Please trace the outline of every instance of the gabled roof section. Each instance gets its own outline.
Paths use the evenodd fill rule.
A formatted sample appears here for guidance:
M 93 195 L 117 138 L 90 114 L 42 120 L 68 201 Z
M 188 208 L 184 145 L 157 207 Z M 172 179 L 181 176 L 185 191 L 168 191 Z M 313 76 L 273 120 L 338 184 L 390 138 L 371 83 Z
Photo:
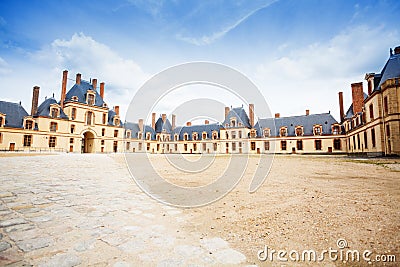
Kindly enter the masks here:
M 217 123 L 213 124 L 196 125 L 190 126 L 185 126 L 177 127 L 172 131 L 171 136 L 171 140 L 173 140 L 175 134 L 179 134 L 179 140 L 183 140 L 184 138 L 184 134 L 187 133 L 188 135 L 188 140 L 192 140 L 192 136 L 194 132 L 198 132 L 198 140 L 202 140 L 202 133 L 205 132 L 207 133 L 207 138 L 210 139 L 213 131 L 217 131 L 218 133 L 218 138 L 220 134 L 220 129 L 223 128 L 221 124 Z
M 381 85 L 386 81 L 389 79 L 395 78 L 399 78 L 400 76 L 400 54 L 394 54 L 389 57 L 389 58 L 379 75 L 378 80 L 379 83 L 377 85 L 374 89 L 374 91 L 380 91 L 381 89 Z M 374 81 L 377 77 L 377 75 L 374 75 Z
M 338 123 L 333 117 L 330 113 L 323 113 L 321 114 L 315 114 L 307 115 L 276 118 L 259 119 L 255 127 L 257 131 L 257 135 L 260 137 L 263 136 L 263 129 L 268 128 L 271 130 L 270 134 L 272 137 L 280 135 L 280 127 L 287 127 L 287 136 L 295 136 L 295 130 L 296 126 L 303 126 L 303 131 L 304 135 L 313 135 L 313 125 L 322 125 L 322 134 L 332 134 L 331 126 Z
M 127 122 L 124 124 L 124 128 L 128 130 L 131 130 L 131 138 L 138 138 L 138 134 L 140 129 L 139 130 L 139 126 L 138 123 Z
M 238 124 L 240 121 L 243 125 L 243 127 L 251 128 L 252 126 L 250 125 L 249 118 L 246 112 L 243 107 L 237 107 L 239 108 L 234 108 L 230 110 L 222 125 L 226 125 L 226 124 L 230 125 L 231 119 L 232 118 L 236 118 L 236 128 Z
M 38 110 L 36 114 L 33 116 L 50 117 L 50 106 L 53 104 L 58 104 L 54 97 L 53 97 L 45 99 L 42 103 L 38 108 Z M 68 117 L 60 107 L 60 114 L 59 118 L 68 119 Z
M 4 126 L 6 127 L 19 128 L 23 128 L 23 123 L 24 117 L 29 115 L 26 111 L 20 104 L 16 103 L 8 102 L 4 101 L 0 101 L 0 112 L 7 115 L 6 116 Z
M 108 113 L 108 125 L 115 126 L 114 121 L 114 117 L 117 115 L 115 111 L 113 110 L 109 110 Z M 123 124 L 122 121 L 120 119 L 120 125 L 122 128 Z
M 95 91 L 95 103 L 94 105 L 99 107 L 103 107 L 104 101 L 100 95 L 93 87 L 89 82 L 82 80 L 81 80 L 80 84 L 76 84 L 67 92 L 66 96 L 65 101 L 74 101 L 71 99 L 75 96 L 79 99 L 76 101 L 83 104 L 87 104 L 86 98 L 86 94 L 88 90 L 92 90 Z
M 172 126 L 168 119 L 166 119 L 165 124 L 163 121 L 161 117 L 156 121 L 155 127 L 155 131 L 156 133 L 160 133 L 164 131 L 167 133 L 171 133 L 172 129 Z

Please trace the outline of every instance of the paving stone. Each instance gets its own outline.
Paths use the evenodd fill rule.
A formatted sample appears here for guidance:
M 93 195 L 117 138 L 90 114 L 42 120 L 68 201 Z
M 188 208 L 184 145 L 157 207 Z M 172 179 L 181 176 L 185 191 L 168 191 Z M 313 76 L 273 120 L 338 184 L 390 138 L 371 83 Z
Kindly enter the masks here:
M 25 239 L 32 239 L 44 235 L 44 233 L 42 230 L 35 228 L 37 229 L 32 229 L 19 231 L 15 231 L 8 233 L 9 237 L 14 241 L 21 241 Z
M 184 262 L 182 259 L 175 259 L 171 258 L 173 259 L 169 259 L 161 260 L 157 265 L 157 267 L 169 267 L 182 266 Z
M 204 253 L 206 253 L 206 251 L 199 247 L 191 245 L 179 245 L 174 248 L 175 253 L 183 256 L 187 258 L 192 258 L 200 255 Z
M 1 192 L 0 193 L 0 198 L 11 197 L 12 197 L 15 195 L 11 192 L 3 191 Z
M 0 212 L 0 216 L 3 216 L 8 215 L 12 213 L 12 211 L 8 210 L 1 210 Z
M 204 239 L 200 241 L 201 243 L 208 251 L 213 252 L 214 252 L 220 249 L 226 248 L 230 245 L 224 240 L 216 237 L 217 238 L 214 238 Z
M 246 256 L 241 253 L 231 248 L 226 248 L 228 249 L 223 249 L 218 251 L 213 254 L 217 261 L 224 264 L 240 264 L 245 262 L 246 260 Z
M 67 253 L 63 254 L 57 254 L 52 257 L 39 265 L 39 267 L 72 267 L 81 264 L 82 260 L 77 255 L 70 253 Z
M 2 241 L 0 241 L 0 252 L 2 252 L 10 248 L 11 248 L 11 246 L 8 242 Z
M 50 216 L 45 216 L 47 215 L 43 216 L 31 217 L 30 220 L 34 222 L 44 222 L 51 221 L 53 218 Z
M 7 227 L 11 226 L 16 225 L 27 223 L 27 221 L 22 218 L 14 218 L 12 219 L 0 221 L 0 227 Z
M 15 262 L 5 265 L 8 267 L 32 267 L 33 265 L 27 262 L 18 260 L 19 261 Z
M 125 236 L 120 236 L 111 234 L 100 238 L 100 240 L 101 240 L 108 244 L 112 246 L 117 246 L 125 242 L 129 238 Z
M 89 239 L 91 240 L 86 240 L 82 242 L 81 242 L 74 246 L 74 250 L 78 252 L 87 251 L 85 250 L 93 249 L 94 247 L 95 240 L 93 239 Z
M 128 267 L 132 266 L 128 263 L 123 261 L 120 261 L 115 263 L 114 262 L 113 267 Z
M 38 237 L 40 238 L 29 239 L 16 242 L 16 244 L 22 251 L 27 252 L 50 246 L 52 243 L 53 245 L 53 240 L 49 237 Z
M 136 253 L 145 249 L 145 245 L 146 245 L 145 241 L 144 241 L 140 239 L 136 240 L 131 240 L 121 244 L 117 247 L 124 252 L 131 253 Z
M 35 227 L 33 224 L 24 223 L 26 224 L 23 224 L 15 225 L 4 228 L 4 230 L 7 234 L 8 233 L 15 231 L 22 231 L 32 229 Z

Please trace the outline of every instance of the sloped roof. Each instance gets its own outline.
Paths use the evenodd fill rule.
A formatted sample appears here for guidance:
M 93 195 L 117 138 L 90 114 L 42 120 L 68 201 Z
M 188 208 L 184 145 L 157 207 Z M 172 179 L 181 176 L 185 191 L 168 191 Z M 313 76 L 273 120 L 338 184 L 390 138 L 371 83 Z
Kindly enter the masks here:
M 35 116 L 50 117 L 50 106 L 53 104 L 58 104 L 54 97 L 53 97 L 45 99 L 42 103 L 38 108 L 38 110 Z M 67 119 L 68 119 L 68 117 L 60 107 L 60 118 Z
M 113 110 L 109 110 L 108 113 L 108 124 L 110 125 L 115 126 L 114 123 L 114 117 L 117 115 L 114 109 Z M 121 120 L 120 121 L 120 126 L 123 126 L 123 124 Z
M 73 101 L 72 97 L 76 96 L 78 98 L 78 102 L 81 103 L 86 104 L 86 94 L 88 90 L 92 90 L 96 93 L 95 97 L 95 101 L 94 105 L 99 107 L 103 107 L 104 101 L 100 95 L 93 87 L 89 82 L 83 80 L 82 79 L 80 84 L 76 84 L 67 92 L 66 96 L 65 101 Z
M 295 126 L 303 126 L 303 131 L 304 135 L 313 135 L 313 126 L 317 124 L 322 126 L 322 134 L 332 134 L 331 125 L 338 123 L 333 117 L 330 113 L 323 113 L 321 114 L 314 114 L 308 115 L 296 116 L 277 118 L 273 118 L 259 119 L 255 127 L 257 131 L 257 136 L 259 137 L 263 136 L 263 129 L 268 128 L 271 130 L 270 135 L 273 137 L 280 136 L 280 127 L 287 127 L 287 136 L 295 136 Z
M 205 132 L 207 133 L 207 138 L 210 139 L 213 131 L 217 131 L 218 133 L 218 138 L 220 134 L 220 129 L 223 128 L 221 124 L 217 123 L 212 124 L 197 125 L 189 126 L 183 126 L 177 127 L 172 131 L 171 136 L 171 140 L 173 140 L 175 134 L 179 134 L 179 140 L 183 140 L 184 138 L 184 134 L 187 133 L 188 135 L 188 140 L 192 140 L 192 136 L 193 132 L 197 132 L 198 134 L 198 140 L 202 140 L 202 133 Z
M 389 57 L 389 58 L 382 70 L 380 74 L 381 77 L 378 77 L 379 80 L 379 84 L 374 88 L 374 91 L 377 91 L 381 90 L 381 85 L 386 81 L 389 79 L 395 78 L 399 78 L 400 76 L 400 54 L 394 54 Z M 374 75 L 374 81 L 377 77 L 377 75 Z
M 138 138 L 138 134 L 140 129 L 139 130 L 139 126 L 138 123 L 127 122 L 124 124 L 124 128 L 128 130 L 131 130 L 131 138 Z
M 29 115 L 26 111 L 20 104 L 16 103 L 8 102 L 4 101 L 0 101 L 0 112 L 7 115 L 6 116 L 4 126 L 7 127 L 19 128 L 23 128 L 23 123 L 24 117 Z
M 155 128 L 155 132 L 157 133 L 161 133 L 164 129 L 166 133 L 171 133 L 172 127 L 172 126 L 168 119 L 167 118 L 165 124 L 160 116 L 160 118 L 156 121 Z
M 229 112 L 222 125 L 226 125 L 226 124 L 230 125 L 230 122 L 231 118 L 236 118 L 236 121 L 237 125 L 240 121 L 244 126 L 245 127 L 250 128 L 252 127 L 250 124 L 249 118 L 246 112 L 243 107 L 238 107 L 236 108 L 232 108 Z

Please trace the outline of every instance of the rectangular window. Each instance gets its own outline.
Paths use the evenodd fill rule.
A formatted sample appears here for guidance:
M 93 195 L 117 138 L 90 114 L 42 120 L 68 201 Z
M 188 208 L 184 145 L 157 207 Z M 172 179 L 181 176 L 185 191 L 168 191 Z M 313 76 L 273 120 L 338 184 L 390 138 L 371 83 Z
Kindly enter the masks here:
M 251 150 L 253 150 L 253 152 L 256 148 L 256 143 L 255 142 L 251 142 Z
M 202 150 L 205 151 L 206 151 L 206 143 L 203 143 L 202 146 Z
M 217 143 L 213 143 L 213 147 L 214 151 L 217 151 Z
M 118 150 L 118 141 L 114 141 L 113 144 L 113 151 L 116 153 Z
M 118 137 L 118 130 L 114 130 L 114 137 Z
M 56 132 L 57 130 L 57 123 L 55 122 L 51 122 L 50 125 L 50 132 Z
M 388 114 L 388 98 L 386 95 L 384 98 L 384 113 L 387 114 Z
M 236 151 L 236 142 L 233 142 L 232 145 L 232 151 Z
M 232 131 L 231 136 L 232 134 L 232 139 L 236 139 L 236 131 Z
M 25 123 L 25 129 L 32 130 L 33 128 L 33 121 L 27 120 Z
M 105 144 L 105 140 L 101 140 L 101 145 L 104 145 Z
M 297 140 L 296 145 L 297 143 L 297 150 L 303 150 L 303 141 L 301 140 Z
M 87 111 L 86 123 L 87 125 L 91 125 L 92 123 L 92 121 L 93 113 L 89 111 L 88 113 Z
M 150 149 L 150 143 L 147 143 L 147 147 L 146 148 L 148 152 Z
M 371 116 L 369 116 L 372 121 L 374 118 L 373 104 L 372 103 L 369 107 L 369 115 Z
M 94 95 L 92 94 L 88 94 L 88 105 L 94 105 Z
M 299 128 L 296 128 L 296 136 L 302 136 L 303 134 L 303 129 L 301 127 L 297 127 Z
M 387 137 L 390 137 L 390 127 L 388 123 L 386 126 L 386 133 Z
M 375 130 L 373 127 L 371 130 L 371 137 L 372 143 L 372 147 L 375 147 L 376 145 L 375 134 Z
M 193 150 L 196 151 L 197 151 L 197 144 L 193 144 Z
M 184 151 L 187 151 L 188 147 L 188 145 L 186 144 L 184 144 Z
M 340 139 L 334 139 L 333 145 L 335 150 L 341 150 L 341 143 Z
M 49 146 L 50 148 L 54 148 L 56 145 L 56 137 L 52 136 L 50 137 L 49 138 Z
M 70 131 L 72 135 L 75 131 L 75 125 L 71 125 L 71 128 Z
M 281 128 L 280 131 L 280 136 L 286 136 L 287 131 L 286 128 Z
M 333 126 L 333 131 L 331 132 L 335 135 L 339 135 L 340 133 L 340 126 Z
M 356 148 L 356 144 L 355 135 L 353 135 L 353 146 L 355 150 Z
M 138 146 L 138 150 L 141 151 L 142 149 L 142 143 L 139 143 Z
M 315 140 L 315 149 L 318 150 L 322 150 L 322 141 L 320 140 Z
M 70 142 L 69 140 L 70 144 L 72 144 L 74 143 L 74 138 L 70 138 Z
M 102 123 L 105 124 L 106 124 L 106 115 L 104 112 L 102 119 Z
M 24 147 L 30 147 L 32 142 L 32 135 L 24 135 L 24 141 L 23 143 Z
M 270 150 L 270 142 L 269 141 L 265 141 L 264 144 L 264 148 L 266 151 Z
M 242 138 L 242 131 L 238 131 L 239 138 Z
M 2 143 L 3 136 L 1 132 L 0 135 L 0 143 Z
M 281 150 L 286 150 L 287 148 L 287 142 L 285 141 L 281 141 Z
M 105 136 L 105 128 L 102 128 L 102 136 Z
M 72 108 L 71 115 L 71 119 L 74 120 L 75 120 L 76 116 L 76 108 Z
M 364 146 L 367 150 L 368 146 L 368 142 L 367 133 L 365 130 L 364 135 Z
M 360 143 L 360 137 L 358 133 L 357 135 L 357 146 L 359 150 L 361 146 Z
M 51 117 L 54 118 L 58 117 L 58 109 L 56 108 L 52 108 L 51 111 Z
M 129 151 L 130 149 L 130 142 L 127 142 L 126 145 L 126 150 Z
M 3 125 L 3 117 L 0 117 L 0 127 L 4 126 Z
M 178 149 L 178 145 L 176 143 L 174 146 L 175 151 L 179 150 Z

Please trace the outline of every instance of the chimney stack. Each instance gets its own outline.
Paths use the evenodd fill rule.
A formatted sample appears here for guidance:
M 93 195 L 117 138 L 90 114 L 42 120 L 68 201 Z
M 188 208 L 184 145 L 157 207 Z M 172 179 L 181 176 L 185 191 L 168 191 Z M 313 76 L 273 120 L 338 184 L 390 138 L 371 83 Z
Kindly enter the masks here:
M 205 120 L 205 125 L 208 125 L 209 124 L 209 120 Z
M 102 82 L 100 84 L 100 95 L 103 100 L 104 98 L 104 88 L 105 84 L 106 83 Z
M 118 115 L 119 117 L 119 106 L 114 106 L 114 110 L 117 116 Z
M 254 104 L 249 104 L 249 120 L 251 128 L 253 128 L 254 124 Z
M 166 118 L 167 118 L 166 114 L 162 114 L 162 120 L 164 124 L 166 122 Z
M 310 110 L 308 109 L 306 109 L 306 116 L 309 116 L 310 112 Z
M 280 118 L 280 113 L 275 113 L 275 118 Z
M 76 75 L 76 84 L 80 85 L 81 81 L 81 75 L 82 74 L 78 73 Z
M 229 107 L 225 107 L 225 119 L 226 119 L 230 110 L 230 108 Z
M 97 89 L 97 79 L 93 79 L 92 82 L 92 86 L 94 91 L 98 90 Z
M 343 96 L 343 92 L 339 92 L 339 100 L 340 116 L 340 121 L 342 122 L 343 120 L 345 115 L 344 114 Z
M 33 116 L 37 113 L 38 107 L 39 94 L 40 88 L 39 86 L 34 86 L 33 89 L 32 105 L 31 110 L 31 116 Z
M 143 133 L 144 131 L 143 130 L 144 122 L 143 124 L 143 119 L 139 119 L 138 123 L 139 129 L 139 131 Z
M 172 114 L 172 130 L 174 130 L 176 126 L 176 115 L 174 114 Z
M 155 123 L 156 117 L 156 113 L 152 113 L 152 127 L 155 131 Z
M 362 112 L 363 103 L 364 99 L 363 90 L 363 83 L 361 82 L 357 83 L 355 83 L 351 84 L 352 92 L 352 96 L 353 110 L 354 114 L 361 112 Z
M 60 102 L 61 108 L 64 108 L 64 103 L 66 95 L 67 79 L 68 75 L 68 71 L 66 70 L 64 70 L 63 73 L 62 84 L 61 97 Z
M 186 124 L 186 126 L 191 126 L 192 125 L 190 121 L 189 120 Z

